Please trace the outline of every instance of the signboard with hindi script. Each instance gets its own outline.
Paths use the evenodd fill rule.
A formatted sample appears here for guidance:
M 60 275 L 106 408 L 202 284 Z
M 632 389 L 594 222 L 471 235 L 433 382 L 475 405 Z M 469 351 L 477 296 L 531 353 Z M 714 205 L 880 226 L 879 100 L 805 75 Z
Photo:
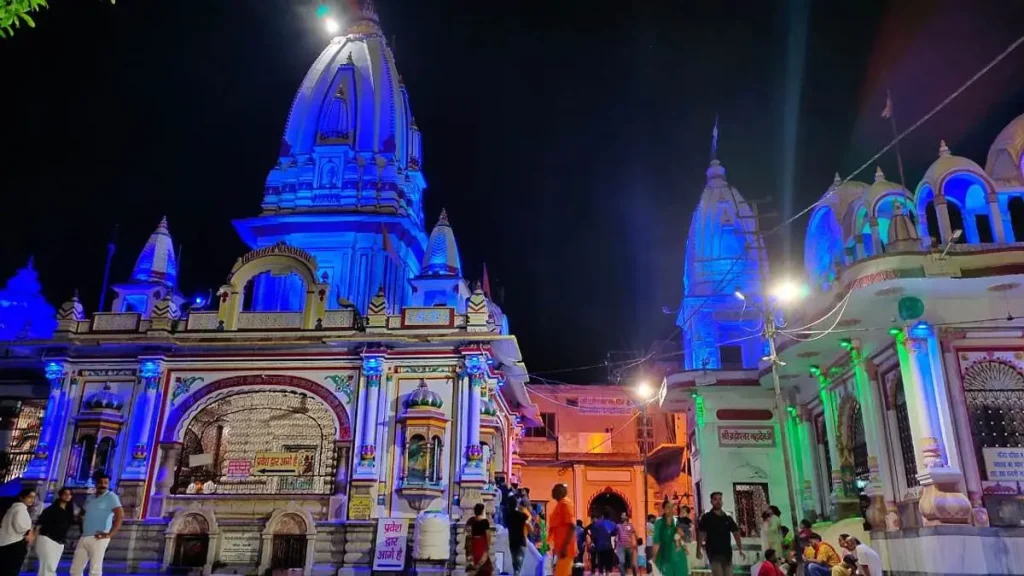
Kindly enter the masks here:
M 272 452 L 257 452 L 254 459 L 251 474 L 255 476 L 291 476 L 298 475 L 302 467 L 302 454 L 298 453 Z
M 771 448 L 776 446 L 774 427 L 770 426 L 720 426 L 718 429 L 719 447 Z
M 582 396 L 578 398 L 578 411 L 580 414 L 595 415 L 627 415 L 632 413 L 635 408 L 635 404 L 630 399 L 623 397 Z
M 408 520 L 400 518 L 380 518 L 378 524 L 373 559 L 373 571 L 383 570 L 392 571 L 399 571 L 404 568 L 408 533 Z
M 1024 449 L 1020 448 L 987 447 L 982 449 L 988 478 L 989 481 L 1019 481 L 1024 480 Z

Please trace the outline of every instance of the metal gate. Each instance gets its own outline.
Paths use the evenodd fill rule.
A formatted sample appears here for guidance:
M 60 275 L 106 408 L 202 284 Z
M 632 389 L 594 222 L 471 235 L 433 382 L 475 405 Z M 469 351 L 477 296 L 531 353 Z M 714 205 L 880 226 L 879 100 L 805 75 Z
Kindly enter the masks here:
M 307 539 L 305 535 L 274 535 L 272 542 L 271 570 L 283 569 L 303 568 L 306 561 L 306 557 Z

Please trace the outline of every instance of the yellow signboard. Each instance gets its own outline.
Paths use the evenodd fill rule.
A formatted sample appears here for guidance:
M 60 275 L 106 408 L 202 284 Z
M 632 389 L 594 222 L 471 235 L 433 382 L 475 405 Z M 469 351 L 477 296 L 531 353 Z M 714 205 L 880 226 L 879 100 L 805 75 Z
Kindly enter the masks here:
M 258 452 L 255 456 L 250 474 L 254 476 L 294 476 L 299 474 L 303 466 L 303 454 L 299 453 L 269 452 Z

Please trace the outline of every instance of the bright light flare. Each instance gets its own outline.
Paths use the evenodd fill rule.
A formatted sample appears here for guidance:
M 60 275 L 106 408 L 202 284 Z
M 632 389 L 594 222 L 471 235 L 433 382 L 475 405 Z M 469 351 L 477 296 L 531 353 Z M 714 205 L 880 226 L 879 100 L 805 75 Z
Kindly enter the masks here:
M 745 295 L 738 289 L 734 291 L 734 295 L 737 299 L 746 301 L 745 300 Z
M 791 280 L 782 280 L 771 289 L 771 295 L 781 303 L 786 304 L 794 302 L 806 296 L 807 290 L 805 286 Z
M 639 398 L 643 400 L 647 400 L 652 397 L 654 392 L 653 389 L 648 382 L 644 381 L 638 383 L 636 388 L 636 392 Z
M 340 26 L 339 22 L 335 19 L 330 17 L 324 18 L 324 23 L 326 31 L 331 34 L 336 34 L 340 30 Z

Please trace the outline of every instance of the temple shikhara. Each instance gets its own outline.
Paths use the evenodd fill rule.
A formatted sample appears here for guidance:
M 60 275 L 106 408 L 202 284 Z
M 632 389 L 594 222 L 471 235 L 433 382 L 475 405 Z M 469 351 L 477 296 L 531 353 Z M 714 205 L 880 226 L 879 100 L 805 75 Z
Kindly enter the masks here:
M 421 140 L 402 81 L 373 9 L 365 6 L 315 60 L 295 96 L 281 143 L 280 160 L 267 177 L 260 216 L 233 222 L 251 252 L 241 255 L 207 306 L 181 294 L 170 221 L 161 221 L 142 248 L 130 277 L 115 285 L 111 309 L 89 313 L 76 296 L 47 311 L 31 263 L 4 287 L 0 370 L 7 480 L 36 488 L 47 502 L 62 485 L 87 493 L 97 471 L 107 471 L 125 507 L 127 522 L 107 553 L 105 571 L 138 573 L 180 567 L 244 575 L 293 568 L 305 574 L 370 573 L 379 518 L 409 518 L 410 557 L 444 567 L 462 555 L 460 528 L 476 503 L 495 505 L 496 481 L 509 475 L 521 428 L 539 423 L 525 389 L 526 371 L 504 314 L 481 285 L 471 286 L 464 277 L 453 226 L 443 211 L 429 223 L 424 214 Z
M 740 527 L 748 553 L 734 562 L 745 573 L 760 553 L 761 513 L 778 505 L 786 527 L 807 518 L 833 546 L 841 532 L 855 535 L 881 553 L 887 575 L 1024 574 L 1024 144 L 1024 115 L 1003 128 L 983 160 L 956 156 L 955 143 L 935 142 L 936 158 L 923 174 L 887 175 L 825 182 L 804 231 L 794 225 L 780 232 L 805 237 L 803 271 L 782 275 L 765 250 L 780 234 L 758 226 L 758 211 L 729 180 L 715 144 L 685 248 L 676 350 L 660 344 L 635 365 L 658 393 L 641 399 L 629 385 L 532 384 L 506 316 L 483 282 L 467 281 L 456 241 L 457 218 L 424 213 L 423 149 L 409 98 L 373 8 L 363 2 L 310 67 L 291 105 L 276 164 L 267 175 L 260 215 L 232 222 L 247 246 L 208 302 L 183 295 L 172 235 L 176 222 L 161 220 L 140 250 L 130 277 L 113 279 L 108 307 L 90 312 L 75 294 L 56 307 L 40 297 L 40 280 L 32 259 L 0 288 L 0 470 L 5 488 L 35 487 L 47 503 L 63 485 L 84 498 L 99 470 L 109 473 L 126 511 L 125 527 L 110 544 L 104 569 L 111 574 L 201 569 L 204 574 L 264 574 L 287 569 L 315 575 L 465 571 L 464 523 L 478 502 L 495 511 L 502 481 L 530 488 L 535 503 L 544 505 L 553 484 L 564 481 L 581 520 L 608 510 L 629 513 L 637 526 L 667 498 L 706 512 L 716 491 Z

